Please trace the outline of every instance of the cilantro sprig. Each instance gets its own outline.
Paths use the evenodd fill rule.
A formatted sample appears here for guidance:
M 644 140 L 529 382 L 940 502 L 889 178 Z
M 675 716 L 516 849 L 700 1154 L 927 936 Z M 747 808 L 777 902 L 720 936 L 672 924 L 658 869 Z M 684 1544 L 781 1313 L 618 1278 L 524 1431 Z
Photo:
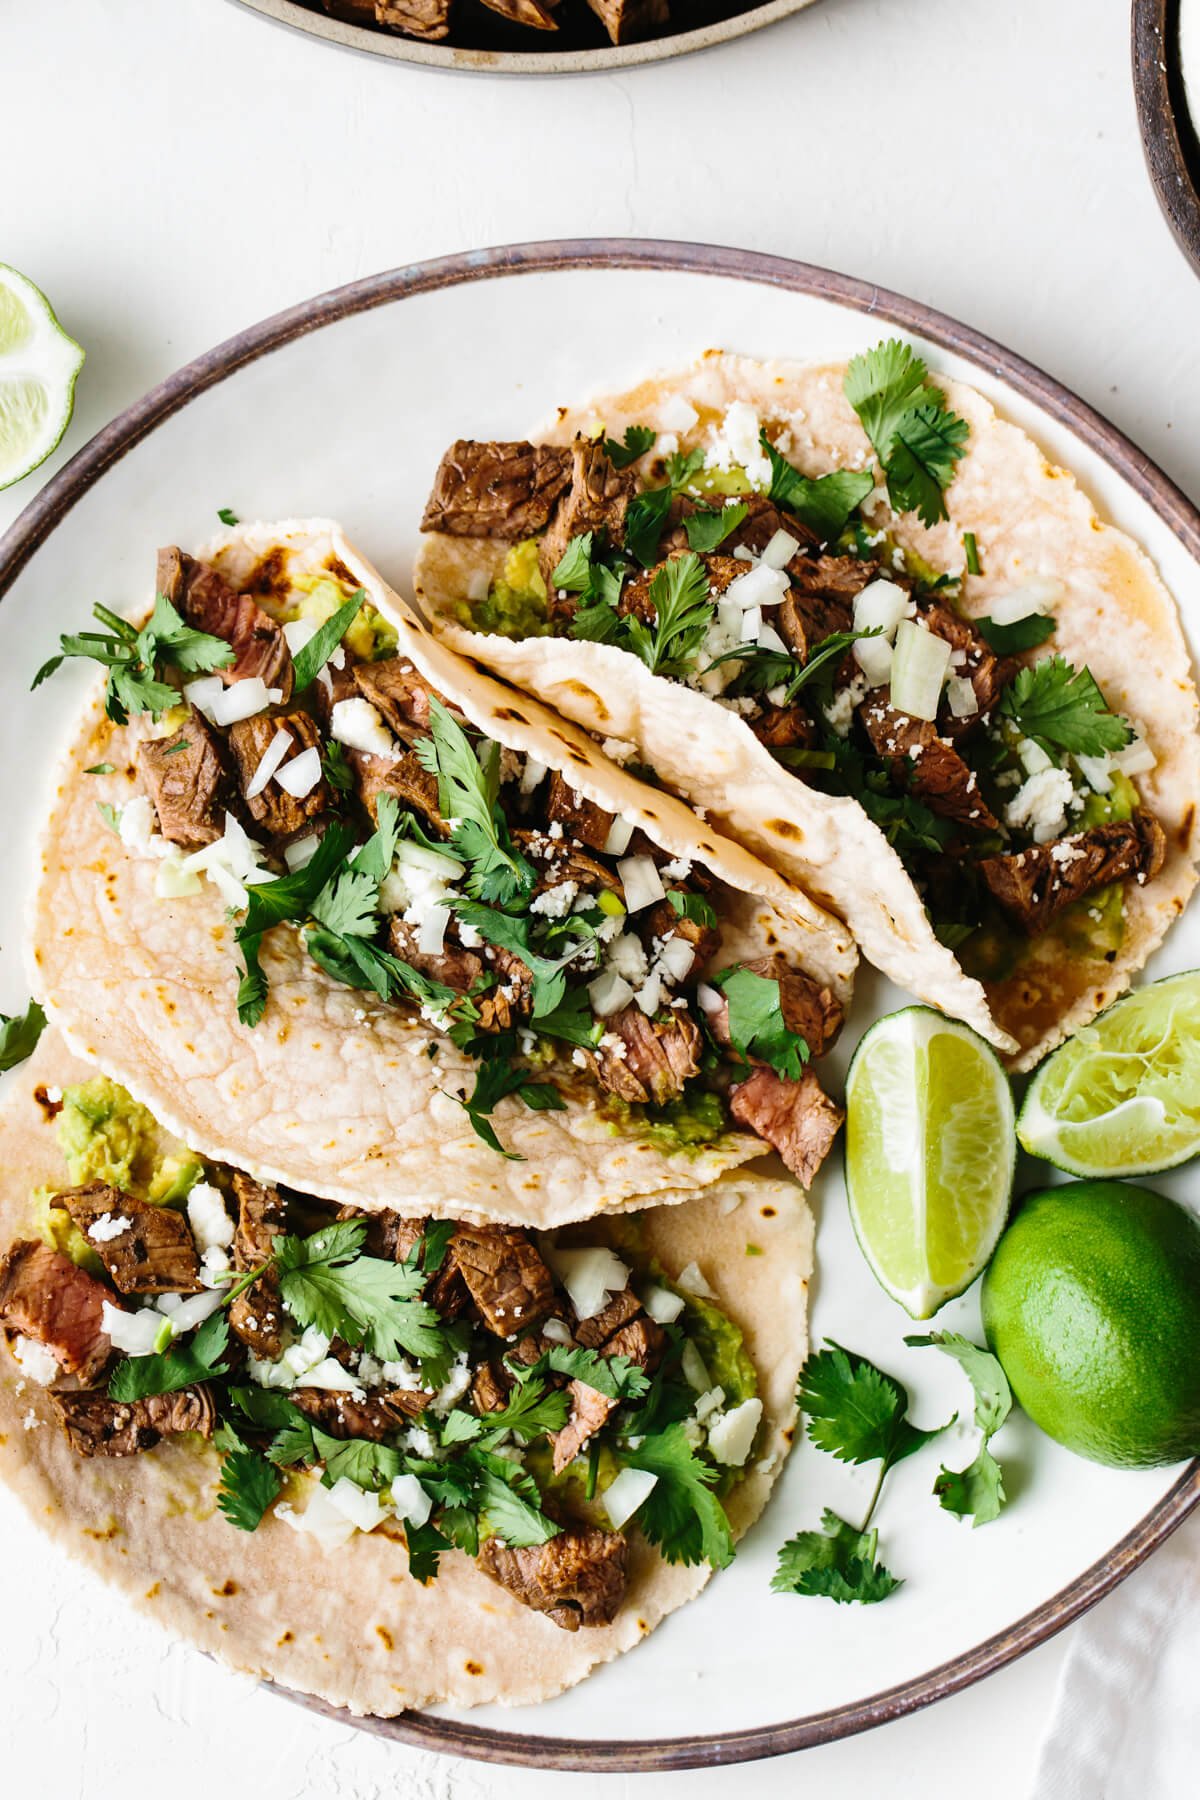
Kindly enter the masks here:
M 729 1034 L 734 1050 L 744 1059 L 765 1062 L 779 1074 L 792 1079 L 799 1079 L 810 1056 L 810 1049 L 804 1037 L 789 1028 L 783 1014 L 779 980 L 753 972 L 738 964 L 712 974 L 710 982 L 723 993 L 728 1005 Z
M 835 541 L 846 527 L 851 516 L 873 488 L 873 477 L 869 471 L 838 470 L 817 478 L 807 478 L 776 449 L 764 429 L 760 431 L 760 446 L 770 461 L 771 479 L 768 498 L 775 504 L 793 513 L 823 544 Z
M 462 728 L 438 699 L 430 698 L 430 736 L 418 740 L 414 748 L 423 767 L 437 777 L 440 813 L 455 822 L 449 850 L 467 864 L 466 890 L 477 899 L 509 904 L 531 891 L 536 879 L 527 860 L 513 849 L 504 815 L 498 804 L 500 747 L 492 742 L 482 762 Z
M 140 630 L 101 603 L 94 606 L 93 616 L 107 631 L 61 635 L 60 650 L 39 668 L 31 685 L 34 690 L 68 659 L 81 658 L 97 661 L 108 670 L 105 692 L 105 712 L 117 725 L 127 724 L 130 715 L 149 712 L 155 719 L 179 701 L 179 690 L 159 678 L 159 666 L 172 666 L 187 674 L 203 673 L 231 665 L 236 660 L 231 646 L 224 640 L 188 626 L 168 600 L 159 593 L 150 619 Z
M 314 635 L 293 657 L 294 693 L 299 694 L 309 687 L 337 649 L 366 601 L 366 591 L 360 588 L 318 628 Z
M 8 1071 L 28 1058 L 34 1050 L 47 1023 L 44 1011 L 37 1001 L 31 999 L 24 1013 L 11 1016 L 0 1013 L 0 1072 Z
M 1054 655 L 1020 670 L 1000 697 L 998 712 L 1013 721 L 1021 733 L 1051 755 L 1062 753 L 1093 756 L 1118 751 L 1131 741 L 1134 734 L 1126 719 L 1112 712 L 1088 667 L 1077 668 L 1061 655 Z
M 996 1519 L 1006 1499 L 1002 1471 L 990 1449 L 991 1439 L 1008 1418 L 1012 1407 L 1011 1389 L 999 1361 L 989 1352 L 954 1332 L 933 1332 L 924 1336 L 906 1336 L 905 1343 L 915 1347 L 937 1347 L 957 1361 L 971 1383 L 974 1396 L 974 1421 L 983 1436 L 976 1457 L 962 1470 L 954 1471 L 943 1465 L 932 1489 L 944 1509 L 960 1517 L 971 1516 L 976 1527 Z
M 843 389 L 868 435 L 884 473 L 891 503 L 898 512 L 915 511 L 927 526 L 947 517 L 944 494 L 965 451 L 969 429 L 967 423 L 948 409 L 945 393 L 929 380 L 927 367 L 909 346 L 893 338 L 850 360 Z
M 563 1111 L 566 1104 L 560 1092 L 553 1084 L 532 1079 L 526 1069 L 514 1065 L 505 1058 L 496 1057 L 480 1063 L 471 1095 L 459 1100 L 477 1136 L 493 1150 L 512 1161 L 524 1161 L 520 1155 L 503 1147 L 489 1116 L 502 1098 L 513 1095 L 533 1111 Z
M 657 434 L 653 428 L 635 424 L 627 427 L 620 443 L 610 437 L 605 437 L 602 447 L 614 467 L 619 470 L 625 469 L 641 458 L 654 444 Z

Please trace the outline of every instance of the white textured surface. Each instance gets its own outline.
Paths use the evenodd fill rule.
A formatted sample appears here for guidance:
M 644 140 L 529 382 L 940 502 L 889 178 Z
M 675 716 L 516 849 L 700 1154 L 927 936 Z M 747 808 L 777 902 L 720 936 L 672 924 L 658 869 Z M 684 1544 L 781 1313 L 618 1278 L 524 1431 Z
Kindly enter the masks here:
M 1200 493 L 1200 426 L 1183 410 L 1200 377 L 1195 284 L 1159 216 L 1142 164 L 1129 80 L 1126 0 L 1017 0 L 1001 9 L 985 0 L 838 0 L 717 54 L 625 76 L 531 84 L 433 76 L 338 53 L 272 28 L 221 0 L 62 0 L 54 7 L 9 7 L 4 24 L 6 141 L 23 152 L 5 179 L 0 255 L 37 279 L 87 351 L 75 426 L 47 472 L 157 378 L 243 324 L 319 289 L 419 257 L 512 239 L 604 233 L 694 237 L 795 255 L 878 280 L 957 314 L 1053 371 L 1121 425 L 1193 495 Z M 0 1665 L 6 1790 L 98 1800 L 210 1800 L 215 1785 L 273 1800 L 468 1800 L 559 1792 L 589 1800 L 629 1790 L 730 1800 L 751 1781 L 766 1798 L 799 1790 L 832 1800 L 869 1790 L 904 1800 L 950 1779 L 969 1779 L 975 1800 L 1008 1800 L 1026 1790 L 1062 1651 L 1054 1644 L 964 1696 L 875 1734 L 753 1770 L 609 1781 L 479 1769 L 411 1755 L 309 1718 L 165 1641 L 42 1544 L 0 1494 L 6 1574 Z M 31 496 L 36 480 L 0 497 L 1 525 Z

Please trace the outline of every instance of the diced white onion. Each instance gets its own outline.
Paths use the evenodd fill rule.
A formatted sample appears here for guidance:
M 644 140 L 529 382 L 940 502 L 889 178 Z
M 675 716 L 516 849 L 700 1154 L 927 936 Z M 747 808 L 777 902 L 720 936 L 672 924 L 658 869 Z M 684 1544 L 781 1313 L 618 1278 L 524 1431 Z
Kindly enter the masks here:
M 1061 601 L 1065 593 L 1063 582 L 1053 578 L 1039 578 L 1012 591 L 990 604 L 989 615 L 996 625 L 1011 625 L 1032 615 L 1045 613 L 1047 608 Z
M 570 1329 L 564 1319 L 552 1317 L 546 1320 L 542 1328 L 542 1334 L 547 1341 L 562 1345 L 571 1345 L 575 1342 Z
M 973 682 L 967 677 L 955 675 L 950 677 L 947 684 L 947 697 L 951 714 L 956 718 L 965 718 L 973 716 L 979 712 L 978 699 Z
M 906 618 L 897 627 L 891 681 L 891 702 L 896 709 L 918 719 L 931 721 L 936 718 L 942 687 L 947 675 L 951 646 L 922 625 Z
M 761 556 L 761 562 L 772 569 L 783 570 L 791 559 L 800 549 L 800 542 L 783 528 L 776 531 L 763 549 Z
M 634 999 L 640 1010 L 647 1016 L 652 1016 L 659 1010 L 663 1000 L 663 990 L 662 977 L 655 969 L 650 974 L 642 986 L 635 992 Z
M 605 968 L 588 987 L 588 997 L 593 1011 L 598 1018 L 606 1018 L 621 1010 L 632 1001 L 634 994 L 632 986 L 612 968 Z
M 684 1268 L 676 1279 L 677 1286 L 694 1295 L 704 1298 L 713 1299 L 717 1297 L 701 1273 L 697 1264 L 693 1261 Z
M 701 1424 L 707 1424 L 708 1420 L 721 1411 L 725 1398 L 725 1392 L 723 1386 L 715 1385 L 700 1395 L 693 1410 L 695 1419 Z
M 603 849 L 606 854 L 620 857 L 626 851 L 635 829 L 633 822 L 622 816 L 615 816 L 607 834 Z
M 204 1181 L 195 1184 L 188 1193 L 186 1206 L 189 1225 L 198 1249 L 202 1252 L 211 1248 L 227 1248 L 234 1242 L 235 1228 L 220 1190 Z
M 853 655 L 872 687 L 882 686 L 890 679 L 894 656 L 893 646 L 886 636 L 861 639 L 853 645 Z
M 319 626 L 312 620 L 305 617 L 283 623 L 282 631 L 290 653 L 295 656 L 316 636 Z
M 182 1300 L 170 1310 L 169 1317 L 176 1336 L 191 1330 L 206 1320 L 224 1304 L 225 1296 L 224 1289 L 206 1291 Z M 162 1300 L 178 1296 L 162 1296 Z
M 783 654 L 788 654 L 788 646 L 771 625 L 765 623 L 760 627 L 756 640 L 759 648 Z
M 860 631 L 881 629 L 885 637 L 893 636 L 901 621 L 906 618 L 911 603 L 908 593 L 897 584 L 883 578 L 870 581 L 855 597 L 853 607 L 853 629 Z
M 1125 775 L 1132 776 L 1147 772 L 1156 766 L 1155 754 L 1148 743 L 1140 737 L 1136 737 L 1125 747 L 1112 755 L 1112 761 Z
M 315 854 L 320 842 L 318 834 L 311 833 L 286 845 L 283 852 L 285 861 L 290 872 L 295 872 L 307 866 Z
M 605 1491 L 603 1497 L 604 1506 L 613 1527 L 620 1530 L 644 1502 L 657 1484 L 658 1477 L 651 1472 L 633 1467 L 625 1467 L 614 1479 Z
M 303 799 L 316 788 L 323 776 L 319 750 L 312 745 L 278 769 L 277 785 L 294 798 Z
M 467 598 L 473 602 L 478 602 L 486 599 L 490 590 L 491 578 L 487 571 L 483 569 L 479 569 L 472 574 L 468 583 Z
M 1075 759 L 1090 787 L 1097 793 L 1109 793 L 1112 789 L 1112 760 L 1109 755 L 1102 753 L 1094 756 L 1077 754 Z
M 327 1490 L 331 1506 L 354 1524 L 360 1531 L 370 1532 L 391 1512 L 391 1506 L 382 1504 L 378 1494 L 361 1488 L 347 1477 L 342 1476 Z
M 681 1372 L 688 1383 L 697 1394 L 703 1394 L 712 1387 L 710 1374 L 694 1342 L 690 1338 L 685 1340 L 681 1356 Z
M 445 930 L 450 917 L 449 908 L 437 904 L 421 908 L 418 917 L 417 946 L 419 954 L 436 957 L 441 954 L 444 946 Z
M 538 761 L 530 755 L 526 757 L 525 763 L 519 782 L 519 790 L 522 795 L 531 795 L 548 773 L 547 765 Z
M 729 640 L 729 647 L 735 647 L 743 641 L 742 628 L 742 608 L 726 598 L 718 602 L 716 613 L 716 622 L 721 638 Z
M 749 607 L 744 612 L 742 618 L 742 638 L 747 643 L 755 643 L 763 625 L 762 613 L 760 607 Z
M 263 711 L 271 704 L 270 694 L 261 677 L 248 677 L 223 687 L 222 693 L 211 701 L 211 712 L 214 723 L 223 727 L 242 721 Z
M 700 983 L 696 990 L 696 996 L 699 1004 L 704 1011 L 710 1015 L 719 1012 L 725 1003 L 721 992 L 707 983 Z
M 685 979 L 690 972 L 695 960 L 695 949 L 683 936 L 673 934 L 664 944 L 657 960 L 657 965 L 674 985 Z
M 417 843 L 402 839 L 395 846 L 394 863 L 398 869 L 419 874 L 443 883 L 453 883 L 463 876 L 465 865 L 450 855 L 428 849 Z
M 102 1303 L 102 1329 L 115 1348 L 131 1356 L 143 1356 L 153 1353 L 163 1322 L 162 1316 L 153 1306 L 137 1312 L 128 1312 L 106 1301 Z
M 301 1534 L 313 1537 L 327 1554 L 341 1547 L 354 1536 L 358 1528 L 355 1523 L 331 1503 L 330 1491 L 318 1482 L 311 1482 L 306 1510 L 298 1515 L 290 1505 L 282 1504 L 276 1507 L 274 1516 Z
M 1035 774 L 1053 767 L 1052 759 L 1043 748 L 1031 739 L 1022 739 L 1017 746 L 1018 758 L 1028 774 Z
M 739 607 L 744 612 L 747 608 L 775 605 L 786 597 L 790 584 L 785 573 L 760 562 L 749 569 L 745 575 L 737 577 L 725 591 L 725 599 Z
M 432 1510 L 432 1500 L 416 1477 L 410 1474 L 402 1474 L 394 1479 L 390 1488 L 392 1502 L 397 1518 L 416 1527 L 423 1525 L 428 1521 Z
M 580 1320 L 592 1318 L 602 1312 L 611 1293 L 623 1291 L 628 1282 L 630 1269 L 606 1246 L 577 1249 L 547 1249 L 547 1259 L 563 1284 Z
M 263 755 L 245 792 L 246 800 L 253 799 L 264 790 L 282 763 L 288 749 L 294 741 L 291 732 L 280 726 L 274 734 Z
M 331 737 L 350 748 L 395 760 L 394 742 L 378 710 L 361 695 L 337 701 L 332 708 L 329 727 Z
M 763 1413 L 762 1401 L 757 1398 L 749 1398 L 727 1412 L 709 1428 L 708 1448 L 714 1458 L 727 1466 L 738 1467 L 743 1466 L 751 1450 Z
M 297 1377 L 296 1387 L 315 1388 L 335 1392 L 362 1393 L 361 1382 L 354 1373 L 346 1369 L 336 1358 L 327 1357 Z
M 674 1322 L 684 1310 L 685 1302 L 681 1296 L 664 1287 L 656 1285 L 646 1289 L 642 1296 L 643 1307 L 648 1316 L 660 1324 L 669 1324 Z
M 225 684 L 218 675 L 203 676 L 184 685 L 182 692 L 185 699 L 211 722 L 215 722 L 213 711 L 214 702 L 225 692 Z
M 649 855 L 638 855 L 617 861 L 617 873 L 624 889 L 624 898 L 627 912 L 631 914 L 654 904 L 666 896 L 656 865 Z

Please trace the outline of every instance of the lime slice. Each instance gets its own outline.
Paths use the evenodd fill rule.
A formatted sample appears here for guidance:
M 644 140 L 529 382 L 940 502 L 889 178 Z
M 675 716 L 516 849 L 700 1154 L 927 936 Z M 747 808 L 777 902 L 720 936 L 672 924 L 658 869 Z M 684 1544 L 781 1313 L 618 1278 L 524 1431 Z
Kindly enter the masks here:
M 1141 988 L 1125 996 L 1053 1054 L 1040 1066 L 1028 1090 L 1017 1125 L 1020 1142 L 1027 1151 L 1077 1176 L 1116 1177 L 1146 1175 L 1172 1168 L 1200 1154 L 1200 971 L 1189 971 Z
M 34 284 L 10 266 L 0 263 L 0 490 L 10 486 L 39 466 L 59 443 L 73 413 L 75 381 L 85 356 L 83 350 L 62 330 L 45 296 Z
M 847 1077 L 846 1173 L 852 1222 L 864 1254 L 881 1286 L 915 1318 L 926 1319 L 972 1283 L 988 1261 L 1007 1217 L 1015 1167 L 1014 1109 L 1008 1077 L 994 1052 L 973 1031 L 927 1007 L 912 1007 L 884 1017 L 860 1040 Z

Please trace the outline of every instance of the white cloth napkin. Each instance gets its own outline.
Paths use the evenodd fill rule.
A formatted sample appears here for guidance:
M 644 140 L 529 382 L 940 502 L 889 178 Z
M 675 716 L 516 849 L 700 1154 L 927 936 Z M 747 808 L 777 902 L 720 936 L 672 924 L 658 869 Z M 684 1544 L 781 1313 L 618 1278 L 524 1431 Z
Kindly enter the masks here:
M 1200 1515 L 1194 1513 L 1157 1552 L 1076 1627 L 1073 1644 L 1062 1671 L 1051 1720 L 1041 1746 L 1031 1800 L 1195 1800 L 1200 1793 Z

